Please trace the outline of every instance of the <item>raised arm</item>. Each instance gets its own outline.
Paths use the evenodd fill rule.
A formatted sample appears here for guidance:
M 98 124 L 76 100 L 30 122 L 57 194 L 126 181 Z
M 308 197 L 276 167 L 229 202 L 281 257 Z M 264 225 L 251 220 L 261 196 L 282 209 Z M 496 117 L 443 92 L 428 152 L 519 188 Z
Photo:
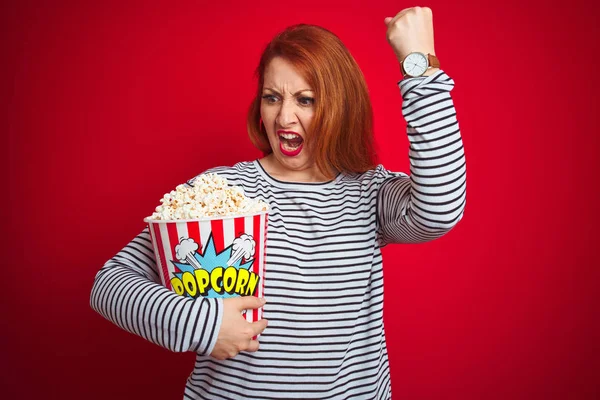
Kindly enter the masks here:
M 402 112 L 406 121 L 409 144 L 410 176 L 403 174 L 388 175 L 379 188 L 377 203 L 378 233 L 381 244 L 394 243 L 417 243 L 435 239 L 445 234 L 456 225 L 463 215 L 466 198 L 466 167 L 462 141 L 453 102 L 450 93 L 455 83 L 442 69 L 430 68 L 423 76 L 406 78 L 399 82 L 403 103 Z M 415 52 L 435 55 L 432 10 L 427 7 L 411 7 L 401 11 L 394 17 L 384 18 L 387 28 L 386 37 L 400 63 L 405 66 L 407 72 L 418 74 L 420 62 L 417 54 L 408 55 Z
M 123 249 L 106 263 L 96 276 L 91 294 L 91 307 L 100 314 L 123 329 L 142 337 L 169 350 L 176 352 L 193 351 L 202 354 L 208 355 L 213 351 L 218 335 L 223 313 L 222 299 L 193 299 L 180 296 L 161 285 L 148 229 L 146 228 Z
M 439 238 L 453 228 L 463 216 L 466 200 L 466 167 L 463 145 L 453 103 L 450 93 L 455 83 L 442 69 L 429 76 L 402 80 L 399 84 L 403 100 L 402 112 L 406 121 L 409 144 L 410 176 L 400 176 L 389 178 L 382 183 L 378 195 L 378 215 L 380 234 L 384 244 L 391 243 L 419 243 Z

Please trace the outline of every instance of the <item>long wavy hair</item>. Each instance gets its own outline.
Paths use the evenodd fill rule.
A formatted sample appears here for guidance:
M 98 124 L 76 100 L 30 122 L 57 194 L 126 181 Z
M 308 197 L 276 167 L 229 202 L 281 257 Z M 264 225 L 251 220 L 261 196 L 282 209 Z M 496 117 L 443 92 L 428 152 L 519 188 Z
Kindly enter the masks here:
M 252 142 L 265 156 L 272 152 L 264 126 L 260 126 L 260 109 L 265 70 L 271 60 L 275 57 L 281 57 L 293 65 L 315 92 L 315 112 L 311 125 L 306 131 L 308 149 L 314 157 L 317 168 L 326 176 L 332 179 L 331 168 L 339 172 L 354 173 L 361 173 L 373 168 L 377 163 L 373 134 L 373 116 L 371 103 L 365 79 L 357 63 L 346 47 L 336 35 L 321 26 L 305 24 L 298 24 L 289 27 L 274 37 L 268 44 L 262 54 L 254 76 L 258 79 L 256 95 L 250 106 L 247 117 L 247 131 Z

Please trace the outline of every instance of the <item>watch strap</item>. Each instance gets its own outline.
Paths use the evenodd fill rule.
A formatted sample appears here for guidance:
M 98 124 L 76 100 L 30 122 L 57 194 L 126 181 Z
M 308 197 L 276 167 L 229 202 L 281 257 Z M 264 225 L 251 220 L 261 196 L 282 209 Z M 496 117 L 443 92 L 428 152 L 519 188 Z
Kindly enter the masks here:
M 435 55 L 431 54 L 428 53 L 428 56 L 429 66 L 433 68 L 439 68 L 440 66 L 440 64 L 439 60 Z

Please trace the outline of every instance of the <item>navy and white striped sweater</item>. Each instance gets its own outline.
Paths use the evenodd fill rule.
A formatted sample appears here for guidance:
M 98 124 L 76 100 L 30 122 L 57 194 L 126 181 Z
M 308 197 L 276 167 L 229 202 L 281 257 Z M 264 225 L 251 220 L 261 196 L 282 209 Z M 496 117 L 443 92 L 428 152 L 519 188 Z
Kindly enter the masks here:
M 248 197 L 264 199 L 272 206 L 268 221 L 264 316 L 270 323 L 260 338 L 260 349 L 254 353 L 243 352 L 231 359 L 220 361 L 210 357 L 219 331 L 223 309 L 221 299 L 193 299 L 181 297 L 161 286 L 147 228 L 106 263 L 96 276 L 91 296 L 91 306 L 102 315 L 122 328 L 175 352 L 193 351 L 197 353 L 195 368 L 187 380 L 184 399 L 391 399 L 391 386 L 383 323 L 383 284 L 381 248 L 390 243 L 417 243 L 436 239 L 451 230 L 462 217 L 466 198 L 466 168 L 462 141 L 450 92 L 455 82 L 442 70 L 428 77 L 406 79 L 398 82 L 403 100 L 402 113 L 408 125 L 410 175 L 388 171 L 382 165 L 358 175 L 339 174 L 333 181 L 318 183 L 283 182 L 268 175 L 258 160 L 207 170 L 222 175 L 233 185 L 241 186 Z

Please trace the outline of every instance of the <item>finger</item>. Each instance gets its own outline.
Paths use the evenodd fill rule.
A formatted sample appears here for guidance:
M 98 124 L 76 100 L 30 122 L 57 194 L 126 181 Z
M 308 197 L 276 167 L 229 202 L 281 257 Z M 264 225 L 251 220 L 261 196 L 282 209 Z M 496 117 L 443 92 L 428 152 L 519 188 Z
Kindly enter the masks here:
M 251 323 L 253 333 L 253 337 L 254 336 L 261 334 L 267 326 L 269 322 L 265 319 L 261 319 L 263 320 L 256 321 Z
M 393 17 L 391 21 L 388 22 L 394 22 L 412 10 L 414 8 L 410 7 L 412 8 L 407 8 L 403 10 L 402 10 L 394 17 Z
M 250 340 L 250 342 L 246 350 L 246 351 L 250 352 L 254 352 L 258 350 L 259 348 L 259 341 L 257 340 Z
M 386 17 L 384 20 L 384 21 L 385 22 L 388 32 L 395 22 L 397 20 L 407 13 L 412 8 L 408 8 L 401 11 L 393 17 Z
M 263 299 L 265 298 L 259 298 L 252 296 L 242 296 L 244 297 L 240 297 L 237 305 L 240 312 L 243 310 L 253 309 L 257 309 L 261 307 L 267 302 Z

